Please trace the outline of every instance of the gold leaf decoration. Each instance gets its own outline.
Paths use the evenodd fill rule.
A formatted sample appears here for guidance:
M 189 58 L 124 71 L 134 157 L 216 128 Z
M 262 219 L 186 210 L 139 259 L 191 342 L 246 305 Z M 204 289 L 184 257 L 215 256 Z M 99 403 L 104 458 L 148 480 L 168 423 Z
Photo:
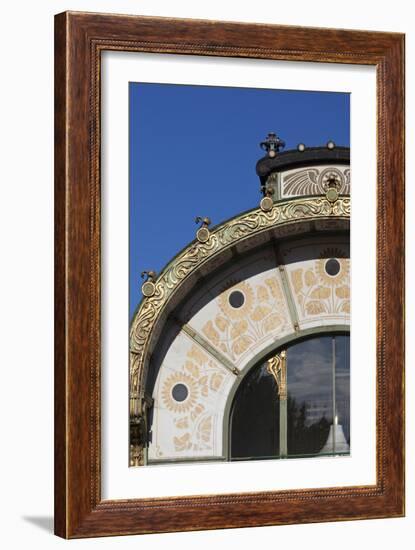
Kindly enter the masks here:
M 272 311 L 270 307 L 265 305 L 261 305 L 256 307 L 251 315 L 251 319 L 255 321 L 260 321 L 264 319 Z
M 174 445 L 176 451 L 182 451 L 187 450 L 191 448 L 191 438 L 190 433 L 186 433 L 181 436 L 176 438 L 176 435 L 173 439 Z
M 196 378 L 199 376 L 199 367 L 192 362 L 190 361 L 186 361 L 185 364 L 185 368 L 190 374 Z
M 350 301 L 348 300 L 344 302 L 343 303 L 341 307 L 341 311 L 348 313 L 350 313 Z
M 218 346 L 220 338 L 219 334 L 214 327 L 212 321 L 210 320 L 203 326 L 202 331 L 208 339 L 212 342 Z
M 267 333 L 275 329 L 282 324 L 282 320 L 279 314 L 275 313 L 273 313 L 265 319 L 264 324 L 263 322 L 263 327 L 266 333 Z
M 204 376 L 199 379 L 199 383 L 201 387 L 201 393 L 205 398 L 208 394 L 208 385 L 207 387 L 208 377 L 206 376 Z
M 275 278 L 271 279 L 266 279 L 265 282 L 268 286 L 270 290 L 273 297 L 277 299 L 281 299 L 282 298 L 280 286 Z
M 269 300 L 269 296 L 268 291 L 266 287 L 262 285 L 260 285 L 257 290 L 257 297 L 258 301 L 265 301 L 265 302 Z
M 161 393 L 162 400 L 165 406 L 171 411 L 181 413 L 191 409 L 196 403 L 198 396 L 198 387 L 195 378 L 183 372 L 172 372 L 165 380 L 162 386 Z M 182 384 L 187 387 L 188 393 L 187 398 L 180 402 L 175 400 L 172 395 L 172 390 L 176 384 Z
M 248 327 L 248 324 L 246 320 L 242 320 L 237 322 L 232 326 L 231 334 L 231 338 L 234 339 L 241 335 L 245 333 Z
M 177 370 L 173 370 L 166 374 L 160 388 L 160 399 L 163 405 L 160 409 L 166 408 L 176 414 L 167 413 L 173 424 L 172 428 L 169 433 L 170 445 L 167 455 L 174 450 L 177 456 L 188 456 L 190 450 L 213 450 L 212 431 L 213 419 L 212 412 L 205 409 L 210 409 L 218 398 L 214 394 L 219 391 L 227 377 L 222 368 L 211 357 L 207 355 L 195 344 L 191 344 L 187 351 L 185 360 L 176 366 Z M 174 394 L 174 388 L 176 384 L 184 384 L 189 392 L 183 401 L 176 401 Z M 157 456 L 161 458 L 161 452 L 159 448 Z M 153 444 L 157 447 L 157 440 Z M 156 433 L 155 439 L 159 438 Z
M 325 308 L 323 303 L 319 301 L 311 301 L 307 303 L 306 308 L 307 313 L 311 315 L 317 315 L 324 312 Z
M 175 423 L 176 427 L 180 429 L 185 429 L 189 427 L 188 418 L 186 417 L 182 417 L 184 418 L 179 418 Z
M 201 403 L 197 404 L 195 408 L 191 411 L 190 416 L 191 420 L 193 421 L 204 411 L 204 407 Z
M 210 416 L 203 418 L 199 424 L 197 432 L 198 439 L 202 440 L 205 444 L 209 442 L 211 437 L 212 423 L 212 418 L 213 417 Z
M 327 273 L 325 268 L 327 259 L 320 259 L 316 261 L 316 271 L 320 280 L 323 285 L 336 286 L 336 287 L 347 284 L 349 278 L 350 264 L 350 260 L 347 258 L 342 258 L 340 257 L 335 259 L 339 262 L 340 268 L 339 272 L 336 275 L 332 276 Z
M 311 292 L 310 297 L 316 299 L 326 299 L 330 297 L 331 293 L 330 289 L 327 287 L 324 287 L 320 286 L 316 288 Z
M 240 337 L 234 342 L 232 346 L 232 350 L 235 354 L 236 355 L 240 355 L 246 351 L 252 342 L 253 341 L 251 337 L 247 335 L 244 335 Z
M 316 277 L 312 270 L 307 270 L 305 274 L 305 281 L 306 285 L 310 287 L 316 284 Z
M 301 269 L 297 269 L 292 272 L 292 276 L 291 276 L 295 293 L 297 293 L 302 289 L 303 285 L 302 274 L 303 270 Z
M 218 328 L 223 332 L 228 328 L 229 324 L 229 323 L 228 319 L 225 318 L 219 315 L 218 315 L 215 320 L 215 323 Z
M 223 375 L 219 373 L 213 373 L 210 379 L 210 388 L 214 391 L 218 391 L 221 386 L 224 379 Z
M 348 286 L 345 285 L 337 288 L 336 287 L 335 293 L 336 291 L 336 296 L 340 298 L 350 298 L 350 290 Z
M 200 365 L 203 365 L 208 359 L 208 357 L 198 348 L 194 344 L 188 352 L 187 355 L 190 359 L 192 359 Z
M 222 312 L 230 319 L 244 319 L 251 311 L 255 299 L 254 292 L 251 286 L 248 282 L 244 281 L 229 288 L 219 296 L 218 304 Z M 244 296 L 244 302 L 240 307 L 236 308 L 232 307 L 229 301 L 229 298 L 233 291 L 240 291 Z

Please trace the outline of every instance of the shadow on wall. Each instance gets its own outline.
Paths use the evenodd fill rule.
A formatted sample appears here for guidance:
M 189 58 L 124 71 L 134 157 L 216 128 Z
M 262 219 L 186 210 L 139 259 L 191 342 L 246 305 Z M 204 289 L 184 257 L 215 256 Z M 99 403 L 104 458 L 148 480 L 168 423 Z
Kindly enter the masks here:
M 22 519 L 27 522 L 32 524 L 49 533 L 53 533 L 54 529 L 54 520 L 52 516 L 23 516 Z

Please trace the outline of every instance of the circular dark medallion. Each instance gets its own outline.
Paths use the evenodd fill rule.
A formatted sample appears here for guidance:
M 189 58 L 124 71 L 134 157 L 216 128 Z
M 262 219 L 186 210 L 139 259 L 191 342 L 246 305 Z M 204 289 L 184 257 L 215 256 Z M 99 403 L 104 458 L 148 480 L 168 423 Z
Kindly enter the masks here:
M 188 394 L 188 390 L 187 386 L 181 383 L 177 383 L 172 389 L 172 397 L 173 397 L 175 401 L 180 402 L 184 401 L 187 398 Z
M 245 300 L 244 294 L 238 290 L 231 292 L 229 296 L 229 301 L 230 305 L 234 308 L 239 308 L 244 304 Z
M 325 262 L 325 270 L 327 274 L 331 276 L 335 276 L 339 273 L 340 269 L 340 264 L 338 260 L 333 258 L 330 259 Z

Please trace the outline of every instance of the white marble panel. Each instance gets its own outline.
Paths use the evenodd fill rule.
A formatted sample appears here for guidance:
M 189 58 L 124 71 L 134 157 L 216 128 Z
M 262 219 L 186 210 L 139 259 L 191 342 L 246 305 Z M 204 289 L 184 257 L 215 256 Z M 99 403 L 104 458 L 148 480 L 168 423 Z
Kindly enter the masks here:
M 240 370 L 245 364 L 273 342 L 292 332 L 293 327 L 278 268 L 273 267 L 243 280 L 239 282 L 232 282 L 232 278 L 222 281 L 224 289 L 219 295 L 208 303 L 193 316 L 189 322 L 190 326 L 199 333 L 213 346 Z M 232 306 L 232 298 L 236 293 L 244 302 L 238 307 Z
M 350 259 L 336 256 L 336 250 L 334 250 L 331 258 L 338 262 L 338 273 L 331 275 L 327 272 L 326 267 L 330 257 L 325 257 L 300 261 L 291 263 L 286 266 L 287 276 L 298 315 L 300 329 L 308 329 L 320 326 L 337 325 L 350 325 Z
M 281 175 L 281 197 L 286 198 L 309 195 L 325 195 L 327 180 L 328 176 L 334 174 L 338 182 L 340 194 L 350 194 L 350 167 L 347 165 L 333 165 L 311 166 L 303 167 L 285 171 Z
M 148 454 L 149 462 L 177 459 L 211 457 L 222 457 L 222 433 L 223 411 L 230 388 L 236 376 L 225 368 L 200 346 L 181 331 L 175 339 L 167 352 L 158 376 L 153 393 L 154 405 L 153 410 L 152 439 Z M 186 397 L 182 400 L 175 400 L 173 389 L 177 384 L 185 387 Z

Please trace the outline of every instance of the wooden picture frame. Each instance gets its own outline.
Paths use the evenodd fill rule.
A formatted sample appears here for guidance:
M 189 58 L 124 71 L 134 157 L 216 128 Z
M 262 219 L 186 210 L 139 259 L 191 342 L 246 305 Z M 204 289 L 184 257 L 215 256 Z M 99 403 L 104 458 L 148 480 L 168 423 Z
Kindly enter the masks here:
M 404 38 L 403 34 L 114 15 L 64 12 L 55 17 L 55 534 L 65 538 L 72 538 L 345 520 L 404 516 L 404 66 Z M 369 65 L 375 66 L 377 73 L 377 318 L 373 320 L 377 330 L 376 485 L 185 497 L 108 500 L 101 499 L 100 272 L 100 72 L 101 52 L 106 50 L 165 53 Z

